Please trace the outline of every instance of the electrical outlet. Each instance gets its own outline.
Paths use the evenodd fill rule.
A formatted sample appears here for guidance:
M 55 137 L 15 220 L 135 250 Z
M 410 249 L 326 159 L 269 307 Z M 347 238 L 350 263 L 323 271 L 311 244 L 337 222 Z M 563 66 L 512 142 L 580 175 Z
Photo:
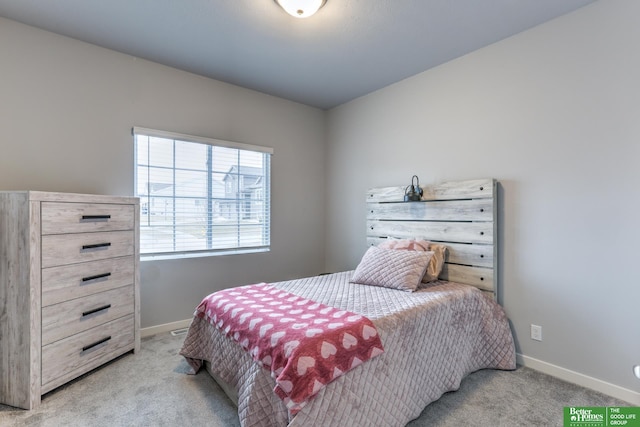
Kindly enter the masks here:
M 542 327 L 538 325 L 531 324 L 531 339 L 539 341 L 542 341 Z

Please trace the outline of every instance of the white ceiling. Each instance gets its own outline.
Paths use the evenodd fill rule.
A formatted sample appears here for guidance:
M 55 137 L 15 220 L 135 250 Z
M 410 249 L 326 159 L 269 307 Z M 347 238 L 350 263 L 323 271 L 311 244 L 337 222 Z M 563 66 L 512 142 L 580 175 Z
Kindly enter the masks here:
M 131 55 L 323 109 L 328 109 L 396 82 L 591 3 L 596 0 L 329 0 L 317 14 L 307 19 L 297 19 L 288 15 L 272 0 L 0 0 L 0 16 Z

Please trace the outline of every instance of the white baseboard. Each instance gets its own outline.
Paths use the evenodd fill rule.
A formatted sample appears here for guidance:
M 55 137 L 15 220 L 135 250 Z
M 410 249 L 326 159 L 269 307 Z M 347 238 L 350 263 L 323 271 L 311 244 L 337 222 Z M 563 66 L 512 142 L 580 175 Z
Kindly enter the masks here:
M 189 327 L 191 323 L 192 319 L 187 319 L 185 320 L 168 323 L 140 329 L 141 338 L 143 338 L 161 333 L 169 332 L 173 330 Z
M 602 393 L 627 402 L 635 406 L 640 406 L 640 393 L 573 371 L 527 356 L 518 353 L 516 356 L 518 364 L 583 387 L 589 388 Z

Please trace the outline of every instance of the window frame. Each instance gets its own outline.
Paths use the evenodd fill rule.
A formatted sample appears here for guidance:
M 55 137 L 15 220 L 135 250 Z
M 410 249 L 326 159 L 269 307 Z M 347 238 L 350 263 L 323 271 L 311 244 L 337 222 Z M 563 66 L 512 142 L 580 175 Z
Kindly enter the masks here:
M 195 143 L 208 145 L 207 178 L 207 194 L 205 198 L 199 197 L 192 197 L 196 199 L 202 198 L 202 203 L 207 206 L 205 213 L 209 219 L 213 213 L 212 206 L 215 199 L 212 192 L 211 181 L 211 175 L 220 172 L 214 170 L 210 157 L 214 147 L 228 148 L 251 152 L 257 152 L 268 156 L 264 158 L 262 175 L 264 179 L 263 186 L 260 192 L 263 197 L 260 201 L 262 205 L 263 217 L 263 222 L 260 227 L 263 244 L 254 246 L 241 246 L 240 222 L 238 221 L 237 242 L 235 247 L 186 250 L 176 250 L 175 245 L 176 225 L 173 226 L 173 238 L 174 250 L 159 252 L 144 252 L 141 246 L 140 251 L 141 260 L 188 258 L 262 252 L 270 252 L 271 242 L 271 163 L 274 152 L 273 148 L 224 140 L 203 137 L 133 126 L 132 131 L 134 146 L 134 194 L 141 199 L 141 209 L 144 205 L 143 200 L 147 196 L 147 212 L 151 209 L 150 203 L 151 195 L 138 196 L 138 170 L 140 166 L 138 159 L 138 136 L 153 137 L 172 140 L 174 147 L 172 157 L 173 165 L 166 168 L 172 170 L 173 176 L 179 171 L 186 168 L 176 166 L 175 143 L 179 141 L 190 143 Z M 238 190 L 236 198 L 239 219 L 245 218 L 246 202 L 242 192 Z M 207 247 L 213 244 L 212 230 L 213 224 L 208 220 L 205 231 Z M 175 185 L 171 198 L 175 211 L 176 201 L 187 196 L 176 196 Z M 238 160 L 238 177 L 243 178 L 240 169 L 241 165 Z M 148 163 L 147 168 L 156 167 Z M 139 224 L 141 235 L 143 225 Z M 242 180 L 238 179 L 238 183 Z

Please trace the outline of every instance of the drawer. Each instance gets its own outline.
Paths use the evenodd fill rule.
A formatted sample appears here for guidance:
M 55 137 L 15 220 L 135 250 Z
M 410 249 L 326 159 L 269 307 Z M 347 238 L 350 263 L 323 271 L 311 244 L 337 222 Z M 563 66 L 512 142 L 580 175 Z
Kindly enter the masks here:
M 41 231 L 43 235 L 72 233 L 131 230 L 134 228 L 134 205 L 104 204 L 65 203 L 55 202 L 41 202 Z
M 78 298 L 135 283 L 134 282 L 134 260 L 132 256 L 102 260 L 64 266 L 46 268 L 42 270 L 42 306 L 44 307 L 66 301 L 73 298 Z
M 117 231 L 115 232 L 105 232 L 42 236 L 42 268 L 58 266 L 117 257 L 134 255 L 134 233 L 130 231 Z
M 46 346 L 42 348 L 41 384 L 44 389 L 48 389 L 47 384 L 85 365 L 92 366 L 92 362 L 101 359 L 106 354 L 134 349 L 134 318 L 133 314 L 69 337 Z
M 134 312 L 134 286 L 130 285 L 81 298 L 74 299 L 61 303 L 42 308 L 42 345 L 47 345 L 64 338 L 95 327 Z

